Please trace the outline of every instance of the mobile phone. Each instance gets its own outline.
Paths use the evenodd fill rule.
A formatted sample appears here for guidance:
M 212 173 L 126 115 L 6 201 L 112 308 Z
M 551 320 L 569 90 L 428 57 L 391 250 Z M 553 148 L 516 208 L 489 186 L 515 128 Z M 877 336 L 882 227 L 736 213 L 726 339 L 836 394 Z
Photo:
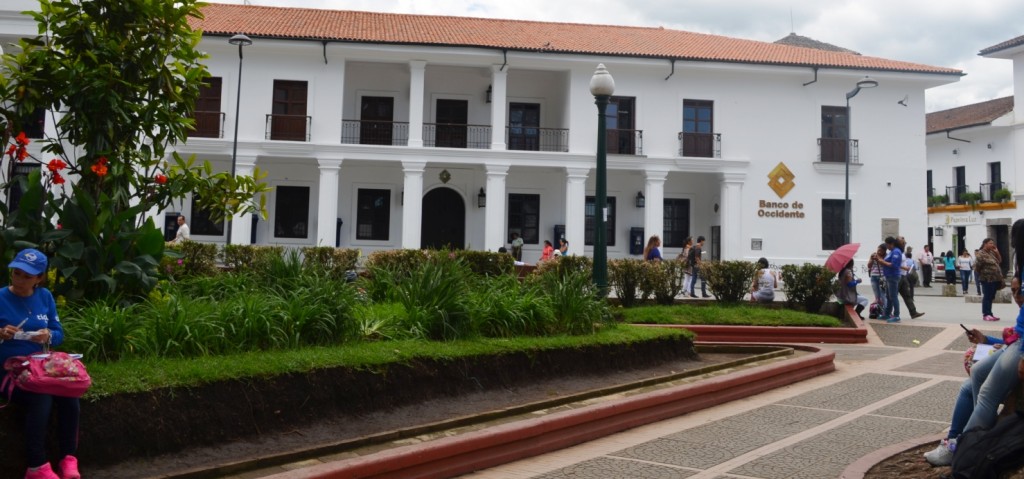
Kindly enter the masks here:
M 967 329 L 961 322 L 960 327 L 965 330 L 966 333 L 970 338 L 971 334 L 971 330 Z

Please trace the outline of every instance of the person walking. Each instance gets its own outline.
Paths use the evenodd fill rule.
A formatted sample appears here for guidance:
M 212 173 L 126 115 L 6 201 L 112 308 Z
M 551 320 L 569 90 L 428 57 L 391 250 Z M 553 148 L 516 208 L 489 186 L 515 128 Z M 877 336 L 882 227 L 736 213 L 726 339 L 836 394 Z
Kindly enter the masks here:
M 972 274 L 973 274 L 973 259 L 966 248 L 962 248 L 959 257 L 957 257 L 957 268 L 959 271 L 962 284 L 962 291 L 964 295 L 967 295 Z
M 518 233 L 513 232 L 511 235 L 511 240 L 510 244 L 511 248 L 511 253 L 515 260 L 521 262 L 522 260 L 522 250 L 524 245 L 524 241 Z
M 660 250 L 661 242 L 659 235 L 652 235 L 649 239 L 643 253 L 643 257 L 645 261 L 656 262 L 662 261 L 662 255 Z
M 178 215 L 177 220 L 178 227 L 176 233 L 173 243 L 180 243 L 184 241 L 190 240 L 190 231 L 189 227 L 186 222 L 186 219 L 184 215 Z
M 682 293 L 684 297 L 689 295 L 689 292 L 692 286 L 693 277 L 690 272 L 691 270 L 689 260 L 689 252 L 693 244 L 693 237 L 687 237 L 684 243 L 684 246 L 677 259 L 683 263 L 684 276 L 683 291 Z
M 706 282 L 700 273 L 700 267 L 702 260 L 702 251 L 705 241 L 705 236 L 698 236 L 696 242 L 691 248 L 688 257 L 692 279 L 690 284 L 689 295 L 695 298 L 695 284 L 699 278 L 701 282 L 702 299 L 711 297 L 706 292 Z
M 933 264 L 934 258 L 929 245 L 925 244 L 919 258 L 921 274 L 922 287 L 929 288 L 931 287 Z
M 914 286 L 918 276 L 916 270 L 917 266 L 917 262 L 913 260 L 910 252 L 907 252 L 901 266 L 901 274 L 899 288 L 899 293 L 907 307 L 907 310 L 910 314 L 912 319 L 920 318 L 924 313 L 917 311 L 914 299 Z M 901 235 L 898 240 L 901 246 L 905 245 L 905 241 Z
M 982 313 L 984 321 L 997 321 L 1001 319 L 993 315 L 992 305 L 997 289 L 1004 281 L 1001 267 L 1002 259 L 995 242 L 992 238 L 985 238 L 980 249 L 976 253 L 975 269 L 978 282 L 982 291 Z

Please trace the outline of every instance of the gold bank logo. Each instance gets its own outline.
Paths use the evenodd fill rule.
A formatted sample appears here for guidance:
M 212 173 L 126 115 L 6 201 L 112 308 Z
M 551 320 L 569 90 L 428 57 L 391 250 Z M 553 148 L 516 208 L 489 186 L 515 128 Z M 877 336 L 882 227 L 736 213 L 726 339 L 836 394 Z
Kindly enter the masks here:
M 768 186 L 782 199 L 788 192 L 792 190 L 795 185 L 793 181 L 795 175 L 788 169 L 784 163 L 781 162 L 767 175 L 769 179 Z

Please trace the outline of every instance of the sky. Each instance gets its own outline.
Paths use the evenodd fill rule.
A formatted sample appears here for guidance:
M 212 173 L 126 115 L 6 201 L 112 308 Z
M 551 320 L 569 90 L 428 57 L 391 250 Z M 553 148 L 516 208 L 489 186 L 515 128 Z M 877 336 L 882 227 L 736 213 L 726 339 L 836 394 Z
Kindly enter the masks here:
M 1024 34 L 1020 19 L 1024 17 L 1024 2 L 1017 0 L 793 0 L 409 0 L 209 0 L 218 3 L 246 3 L 257 5 L 497 18 L 508 19 L 660 27 L 770 42 L 786 37 L 790 32 L 859 52 L 864 55 L 959 69 L 968 74 L 955 83 L 926 91 L 926 112 L 932 112 L 1012 95 L 1012 64 L 1010 60 L 978 57 L 980 50 Z

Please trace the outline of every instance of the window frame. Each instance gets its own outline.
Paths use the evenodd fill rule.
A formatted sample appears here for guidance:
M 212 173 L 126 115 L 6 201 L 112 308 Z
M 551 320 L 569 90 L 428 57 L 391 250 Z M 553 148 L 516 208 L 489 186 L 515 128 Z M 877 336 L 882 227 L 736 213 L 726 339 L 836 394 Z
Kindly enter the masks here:
M 356 197 L 356 221 L 355 232 L 356 240 L 363 241 L 390 241 L 390 228 L 392 208 L 391 204 L 392 190 L 381 188 L 357 188 Z M 370 200 L 375 203 L 378 198 L 382 200 L 381 206 L 369 205 Z M 362 232 L 364 224 L 370 229 L 367 235 Z M 383 217 L 379 217 L 377 209 L 383 209 Z M 367 205 L 364 214 L 364 201 Z M 377 232 L 379 228 L 383 232 Z
M 525 244 L 535 245 L 540 243 L 540 205 L 540 194 L 530 193 L 509 193 L 507 199 L 507 223 L 506 240 L 510 243 L 512 233 L 517 233 L 523 240 Z M 534 212 L 524 211 L 524 206 L 533 206 Z M 515 212 L 514 207 L 518 208 Z
M 293 240 L 301 241 L 310 239 L 311 230 L 310 223 L 312 187 L 307 185 L 292 185 L 276 185 L 274 199 L 274 218 L 272 228 L 272 237 L 276 239 Z M 288 206 L 282 207 L 282 197 L 281 192 L 294 189 L 303 189 L 306 191 L 305 202 L 305 216 L 301 221 L 305 223 L 304 234 L 295 233 L 282 235 L 277 234 L 283 217 L 291 217 L 282 215 L 282 211 L 292 212 L 297 209 L 293 206 Z M 285 231 L 284 227 L 279 231 Z M 300 215 L 295 218 L 302 218 Z M 296 227 L 292 226 L 292 231 Z
M 585 213 L 584 246 L 594 246 L 594 241 L 596 217 L 596 196 L 586 196 L 584 208 Z M 617 201 L 615 196 L 609 196 L 606 198 L 609 211 L 609 218 L 606 224 L 606 246 L 615 246 L 616 216 L 617 209 L 616 205 Z
M 667 197 L 663 199 L 663 237 L 662 239 L 663 247 L 670 248 L 683 248 L 687 237 L 692 236 L 690 226 L 692 209 L 691 200 L 688 198 L 669 198 Z M 679 210 L 685 211 L 685 216 L 669 217 L 670 213 Z M 685 223 L 685 229 L 671 228 L 677 223 Z
M 845 201 L 842 199 L 821 198 L 821 210 L 822 214 L 821 225 L 821 246 L 823 251 L 832 251 L 845 244 Z M 851 215 L 852 213 L 852 199 L 851 201 Z

